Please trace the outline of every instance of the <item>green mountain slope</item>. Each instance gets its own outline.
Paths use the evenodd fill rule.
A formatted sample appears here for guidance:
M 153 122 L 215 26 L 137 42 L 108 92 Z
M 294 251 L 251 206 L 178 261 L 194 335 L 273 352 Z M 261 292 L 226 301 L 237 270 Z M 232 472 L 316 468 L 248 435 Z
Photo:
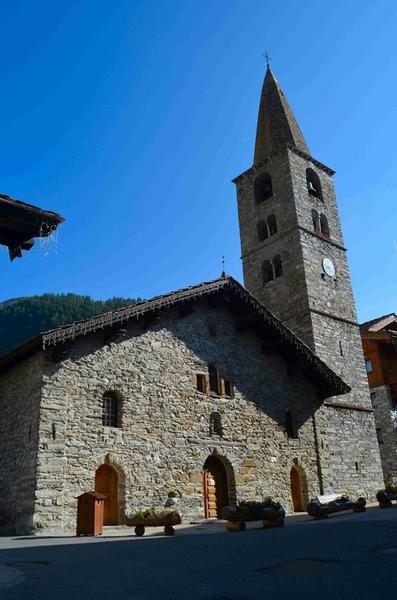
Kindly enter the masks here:
M 93 300 L 88 296 L 81 296 L 73 294 L 43 294 L 45 295 L 12 299 L 0 304 L 0 356 L 4 353 L 41 332 L 93 316 L 131 304 L 139 300 L 128 298 L 114 298 L 102 301 Z

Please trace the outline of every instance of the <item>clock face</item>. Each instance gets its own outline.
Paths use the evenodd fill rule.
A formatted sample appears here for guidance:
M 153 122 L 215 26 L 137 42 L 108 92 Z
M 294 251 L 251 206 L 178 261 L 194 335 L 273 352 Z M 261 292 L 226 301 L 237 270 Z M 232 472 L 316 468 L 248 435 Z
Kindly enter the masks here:
M 326 274 L 331 277 L 333 277 L 335 274 L 335 268 L 334 264 L 331 259 L 327 258 L 324 258 L 322 262 L 323 269 Z

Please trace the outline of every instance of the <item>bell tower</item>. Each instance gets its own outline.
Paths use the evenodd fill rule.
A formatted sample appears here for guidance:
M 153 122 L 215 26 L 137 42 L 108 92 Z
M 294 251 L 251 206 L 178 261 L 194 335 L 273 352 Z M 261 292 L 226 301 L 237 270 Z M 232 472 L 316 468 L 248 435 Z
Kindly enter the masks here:
M 379 454 L 352 289 L 333 182 L 333 170 L 312 157 L 300 128 L 281 88 L 272 71 L 268 65 L 261 93 L 253 166 L 234 179 L 237 193 L 244 280 L 246 288 L 300 338 L 351 387 L 351 392 L 344 396 L 327 399 L 316 416 L 318 423 L 325 489 L 337 491 L 342 487 L 344 491 L 372 496 L 382 484 Z

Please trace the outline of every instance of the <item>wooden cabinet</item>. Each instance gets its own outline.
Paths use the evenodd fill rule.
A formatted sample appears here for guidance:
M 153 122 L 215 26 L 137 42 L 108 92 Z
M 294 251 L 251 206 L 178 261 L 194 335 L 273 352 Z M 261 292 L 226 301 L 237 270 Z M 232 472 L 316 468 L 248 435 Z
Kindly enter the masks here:
M 76 535 L 92 535 L 94 536 L 101 535 L 103 530 L 103 521 L 105 496 L 102 495 L 94 491 L 84 493 L 77 497 L 78 502 L 77 511 L 77 520 Z

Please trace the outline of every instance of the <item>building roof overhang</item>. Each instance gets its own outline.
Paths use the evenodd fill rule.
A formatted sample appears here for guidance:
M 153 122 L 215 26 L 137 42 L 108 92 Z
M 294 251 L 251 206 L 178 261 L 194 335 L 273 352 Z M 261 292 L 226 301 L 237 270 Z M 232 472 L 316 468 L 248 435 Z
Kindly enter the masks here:
M 33 238 L 49 236 L 64 220 L 62 216 L 54 212 L 44 210 L 40 208 L 12 198 L 4 194 L 0 194 L 0 244 L 8 247 L 10 252 L 11 259 L 21 255 L 21 250 L 27 250 L 31 248 L 33 244 Z
M 209 306 L 223 306 L 232 311 L 238 323 L 251 327 L 261 337 L 265 352 L 281 354 L 287 361 L 292 371 L 304 374 L 314 382 L 322 398 L 349 393 L 350 387 L 323 362 L 314 352 L 278 319 L 252 296 L 247 290 L 232 277 L 226 276 L 215 280 L 196 285 L 163 295 L 81 321 L 44 332 L 13 350 L 0 358 L 0 372 L 6 370 L 34 353 L 71 342 L 80 337 L 97 331 L 122 325 L 141 318 L 150 318 L 172 307 L 188 308 L 201 299 L 207 299 Z

